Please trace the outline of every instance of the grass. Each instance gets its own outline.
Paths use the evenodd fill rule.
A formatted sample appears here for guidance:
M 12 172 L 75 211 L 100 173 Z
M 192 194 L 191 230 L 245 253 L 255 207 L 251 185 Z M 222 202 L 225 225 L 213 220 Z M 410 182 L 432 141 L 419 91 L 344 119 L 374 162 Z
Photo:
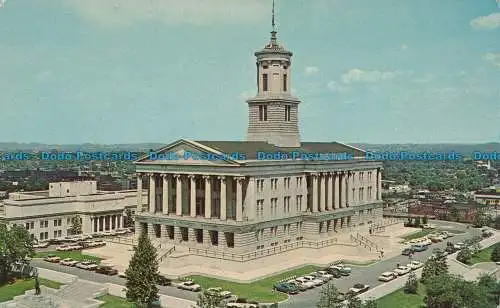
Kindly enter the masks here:
M 419 285 L 417 294 L 406 294 L 402 288 L 381 298 L 377 300 L 378 307 L 389 308 L 421 308 L 426 307 L 423 301 L 425 294 L 425 286 L 420 283 Z
M 491 257 L 491 255 L 495 247 L 495 246 L 500 245 L 500 244 L 496 244 L 482 250 L 479 250 L 476 254 L 475 253 L 467 264 L 472 265 L 483 262 L 492 262 Z
M 201 276 L 188 276 L 187 278 L 194 280 L 197 283 L 203 288 L 220 287 L 231 292 L 241 298 L 246 298 L 247 300 L 267 303 L 278 302 L 287 299 L 288 296 L 284 293 L 273 291 L 273 285 L 277 282 L 291 276 L 300 276 L 319 270 L 320 267 L 309 265 L 293 270 L 289 271 L 270 277 L 251 283 L 237 283 L 229 281 Z
M 3 302 L 11 300 L 16 296 L 23 295 L 25 291 L 30 290 L 35 288 L 35 279 L 28 279 L 26 280 L 17 280 L 12 284 L 7 284 L 0 286 L 0 302 Z M 39 283 L 50 288 L 59 289 L 62 284 L 58 282 L 53 281 L 41 278 L 39 278 Z
M 96 299 L 104 302 L 104 304 L 100 305 L 100 308 L 130 308 L 135 307 L 134 304 L 121 297 L 110 295 L 106 295 L 98 297 Z
M 82 254 L 81 251 L 51 251 L 47 252 L 39 252 L 35 253 L 35 258 L 44 258 L 49 255 L 54 255 L 59 257 L 62 259 L 67 258 L 71 258 L 77 261 L 85 261 L 83 260 L 95 261 L 96 263 L 100 263 L 101 259 L 97 257 L 89 255 Z
M 428 235 L 429 234 L 436 232 L 438 230 L 429 229 L 425 229 L 408 235 L 403 237 L 402 238 L 406 241 L 423 237 Z

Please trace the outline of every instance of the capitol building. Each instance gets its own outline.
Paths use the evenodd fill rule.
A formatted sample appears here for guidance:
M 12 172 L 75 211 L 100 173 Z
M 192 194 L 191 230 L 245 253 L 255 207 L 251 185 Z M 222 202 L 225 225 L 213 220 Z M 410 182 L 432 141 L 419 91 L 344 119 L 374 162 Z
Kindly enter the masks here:
M 355 232 L 360 225 L 367 225 L 382 220 L 382 161 L 365 160 L 365 151 L 337 142 L 305 142 L 301 140 L 299 126 L 299 108 L 302 101 L 292 95 L 292 53 L 278 42 L 273 15 L 273 29 L 269 42 L 256 53 L 257 94 L 248 100 L 248 127 L 246 141 L 196 141 L 183 139 L 177 140 L 136 162 L 137 182 L 137 208 L 135 212 L 136 234 L 147 232 L 152 239 L 188 248 L 194 255 L 203 252 L 241 254 L 254 253 L 264 249 L 308 241 L 322 241 L 334 237 L 341 232 Z M 289 159 L 262 160 L 257 156 L 257 152 L 289 154 Z M 322 153 L 347 158 L 324 160 L 303 157 L 309 153 Z M 223 159 L 202 160 L 193 158 L 190 153 L 202 153 L 215 157 L 228 156 Z M 153 159 L 159 157 L 172 157 L 172 153 L 181 159 Z M 291 159 L 292 153 L 301 153 L 296 159 Z

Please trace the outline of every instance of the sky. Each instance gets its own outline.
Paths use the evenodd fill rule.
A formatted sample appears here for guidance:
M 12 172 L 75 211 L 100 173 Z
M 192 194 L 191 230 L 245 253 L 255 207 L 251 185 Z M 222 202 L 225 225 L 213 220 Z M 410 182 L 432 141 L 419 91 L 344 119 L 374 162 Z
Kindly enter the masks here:
M 271 29 L 271 0 L 0 0 L 0 142 L 36 142 L 52 144 L 170 142 L 183 138 L 198 140 L 245 140 L 248 122 L 246 99 L 256 94 L 254 53 L 268 43 Z M 327 141 L 379 143 L 500 142 L 500 3 L 495 0 L 308 0 L 276 0 L 276 18 L 279 42 L 294 53 L 292 61 L 292 91 L 303 102 L 298 106 L 302 141 Z

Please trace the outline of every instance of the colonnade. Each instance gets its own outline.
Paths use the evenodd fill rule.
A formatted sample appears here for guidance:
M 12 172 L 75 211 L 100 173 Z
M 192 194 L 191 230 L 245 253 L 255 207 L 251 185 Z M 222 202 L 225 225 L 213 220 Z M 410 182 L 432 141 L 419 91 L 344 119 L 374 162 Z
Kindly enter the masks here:
M 122 228 L 123 224 L 123 215 L 102 215 L 100 216 L 94 216 L 90 217 L 91 223 L 92 233 L 100 232 L 104 231 L 115 230 Z

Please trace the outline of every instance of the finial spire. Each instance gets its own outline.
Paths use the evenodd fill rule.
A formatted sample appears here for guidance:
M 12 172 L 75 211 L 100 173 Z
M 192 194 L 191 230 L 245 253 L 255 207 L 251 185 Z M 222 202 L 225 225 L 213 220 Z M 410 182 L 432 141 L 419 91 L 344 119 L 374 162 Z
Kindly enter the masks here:
M 275 31 L 275 0 L 273 0 L 272 5 L 272 30 Z

